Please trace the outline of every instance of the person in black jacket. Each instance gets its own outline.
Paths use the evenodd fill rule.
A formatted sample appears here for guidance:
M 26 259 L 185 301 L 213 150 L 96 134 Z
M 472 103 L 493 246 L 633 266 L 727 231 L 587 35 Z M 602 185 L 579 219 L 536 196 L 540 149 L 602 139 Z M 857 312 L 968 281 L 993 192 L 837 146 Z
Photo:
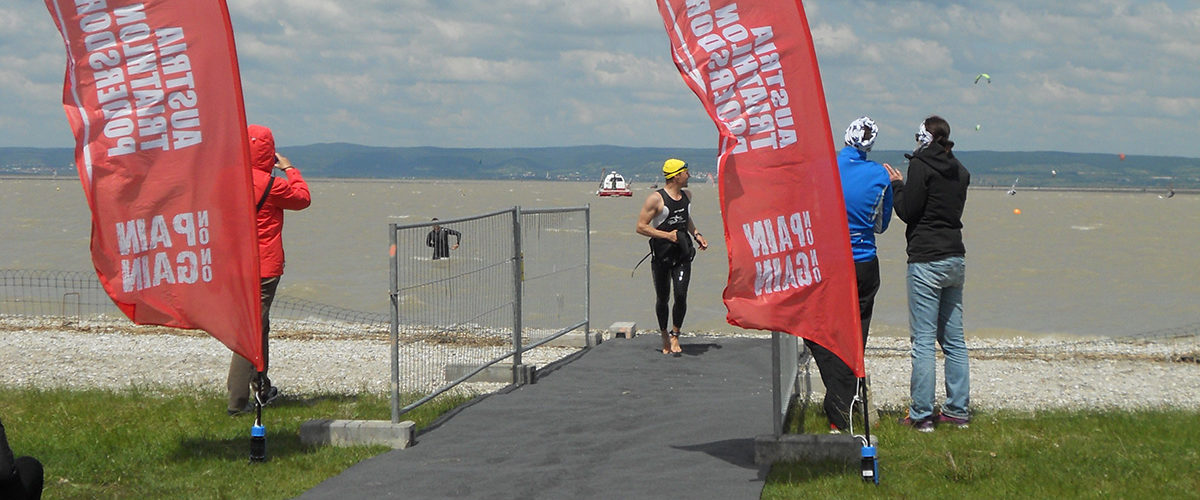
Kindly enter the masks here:
M 426 246 L 434 248 L 432 260 L 438 260 L 444 258 L 449 258 L 451 249 L 458 249 L 461 242 L 461 233 L 455 230 L 443 227 L 436 223 L 427 235 L 426 242 Z M 450 245 L 449 238 L 452 234 L 456 240 L 453 245 Z M 433 218 L 432 221 L 436 222 L 439 218 Z
M 906 232 L 908 262 L 907 279 L 912 367 L 910 382 L 911 405 L 903 423 L 923 432 L 932 432 L 936 424 L 949 424 L 964 429 L 969 423 L 969 363 L 963 328 L 963 287 L 965 280 L 965 249 L 962 236 L 962 219 L 970 178 L 969 172 L 953 155 L 949 122 L 938 116 L 930 116 L 922 122 L 916 135 L 918 146 L 912 154 L 904 155 L 910 160 L 906 179 L 893 180 L 894 210 L 907 225 Z M 947 395 L 939 413 L 934 412 L 936 377 L 935 340 L 945 355 L 944 377 Z
M 10 448 L 2 422 L 0 422 L 0 499 L 10 500 L 35 500 L 40 499 L 43 488 L 43 479 L 44 473 L 42 464 L 33 457 L 25 456 L 14 459 L 14 454 Z

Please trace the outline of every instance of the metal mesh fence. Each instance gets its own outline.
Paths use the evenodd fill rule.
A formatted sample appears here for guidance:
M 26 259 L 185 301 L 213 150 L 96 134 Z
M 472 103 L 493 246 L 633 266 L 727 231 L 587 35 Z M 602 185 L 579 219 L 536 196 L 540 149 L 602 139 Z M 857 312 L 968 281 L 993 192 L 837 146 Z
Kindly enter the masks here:
M 94 273 L 74 271 L 42 270 L 0 270 L 0 314 L 36 316 L 59 316 L 78 319 L 106 315 L 122 315 L 105 292 Z
M 0 314 L 8 315 L 61 317 L 72 320 L 95 319 L 103 317 L 125 318 L 105 292 L 94 272 L 55 270 L 0 270 Z M 291 320 L 290 324 L 302 326 L 307 323 L 343 323 L 360 327 L 345 329 L 344 334 L 380 330 L 388 325 L 388 314 L 364 312 L 286 296 L 276 296 L 270 312 L 272 319 Z
M 589 209 L 585 207 L 523 210 L 517 208 L 466 218 L 393 227 L 393 302 L 397 350 L 393 377 L 396 387 L 407 395 L 439 392 L 459 375 L 511 358 L 514 365 L 549 363 L 565 355 L 542 345 L 572 330 L 589 327 Z M 116 319 L 125 319 L 104 291 L 94 273 L 78 271 L 0 270 L 0 315 L 61 317 L 67 320 Z M 302 334 L 379 335 L 392 323 L 392 315 L 364 312 L 281 295 L 275 298 L 271 311 L 272 319 L 286 322 L 273 328 L 279 335 L 285 328 Z
M 515 241 L 514 234 L 516 209 L 474 217 L 394 227 L 395 249 L 392 260 L 394 288 L 393 298 L 399 355 L 399 391 L 407 393 L 432 391 L 446 382 L 446 367 L 452 365 L 477 365 L 511 351 L 514 327 L 515 295 Z
M 588 209 L 522 209 L 520 213 L 521 223 L 521 250 L 523 255 L 522 312 L 523 345 L 529 345 L 557 332 L 564 327 L 589 318 L 589 250 L 590 246 Z
M 588 256 L 589 209 L 581 208 L 523 210 L 516 207 L 509 210 L 450 220 L 390 226 L 392 241 L 393 419 L 502 360 L 511 358 L 513 369 L 525 364 L 525 352 L 579 327 L 588 327 Z M 428 394 L 402 410 L 398 406 L 399 394 Z M 511 381 L 519 381 L 518 371 L 510 368 Z

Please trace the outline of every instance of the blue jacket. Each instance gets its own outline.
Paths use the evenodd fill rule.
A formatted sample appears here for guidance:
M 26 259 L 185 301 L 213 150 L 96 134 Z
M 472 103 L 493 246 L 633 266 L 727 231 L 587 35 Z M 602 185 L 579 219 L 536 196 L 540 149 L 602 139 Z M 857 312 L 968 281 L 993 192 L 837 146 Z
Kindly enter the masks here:
M 887 228 L 892 217 L 893 203 L 893 190 L 887 171 L 881 164 L 866 159 L 866 153 L 847 145 L 839 153 L 837 159 L 845 202 L 854 262 L 866 262 L 876 258 L 876 244 L 875 233 L 883 233 Z

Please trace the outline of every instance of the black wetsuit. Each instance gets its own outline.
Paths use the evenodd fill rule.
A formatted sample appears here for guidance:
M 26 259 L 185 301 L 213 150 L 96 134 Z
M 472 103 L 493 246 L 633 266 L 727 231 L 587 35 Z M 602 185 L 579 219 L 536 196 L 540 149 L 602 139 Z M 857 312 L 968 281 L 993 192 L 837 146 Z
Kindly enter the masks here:
M 461 244 L 461 233 L 457 231 L 443 227 L 432 230 L 428 233 L 426 241 L 426 246 L 434 248 L 433 260 L 438 260 L 444 258 L 450 257 L 450 249 L 449 238 L 451 234 L 456 237 L 455 245 Z
M 691 256 L 682 256 L 679 246 L 669 240 L 660 238 L 650 238 L 650 246 L 654 255 L 651 261 L 651 267 L 656 296 L 655 310 L 657 315 L 660 331 L 667 331 L 669 313 L 673 319 L 672 327 L 681 328 L 686 312 L 687 306 L 687 292 L 690 279 L 691 265 Z M 655 228 L 667 232 L 680 230 L 684 233 L 681 237 L 686 237 L 690 223 L 689 198 L 682 192 L 679 200 L 672 199 L 665 189 L 660 189 L 656 192 L 662 197 L 667 210 L 664 219 Z M 673 308 L 668 304 L 672 287 L 674 291 L 674 304 Z

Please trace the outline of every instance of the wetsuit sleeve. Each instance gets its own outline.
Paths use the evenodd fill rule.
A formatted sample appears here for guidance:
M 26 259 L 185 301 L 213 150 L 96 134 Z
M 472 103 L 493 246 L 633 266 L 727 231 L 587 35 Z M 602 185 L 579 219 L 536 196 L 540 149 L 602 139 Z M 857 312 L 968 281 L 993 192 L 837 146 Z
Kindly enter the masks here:
M 913 224 L 919 222 L 920 218 L 923 213 L 927 192 L 926 186 L 928 173 L 928 167 L 919 159 L 913 158 L 910 162 L 906 181 L 896 181 L 892 183 L 894 194 L 894 209 L 897 215 L 907 224 Z
M 293 167 L 284 171 L 287 177 L 286 183 L 277 181 L 272 185 L 268 202 L 272 205 L 287 210 L 303 210 L 311 205 L 311 195 L 309 189 L 298 168 Z
M 427 235 L 426 239 L 426 243 L 427 247 L 433 247 L 435 244 L 436 231 L 430 231 Z
M 455 230 L 449 229 L 447 229 L 447 233 L 456 237 L 456 241 L 455 243 L 456 245 L 461 243 L 461 233 Z M 447 240 L 448 242 L 448 238 L 447 236 Z

